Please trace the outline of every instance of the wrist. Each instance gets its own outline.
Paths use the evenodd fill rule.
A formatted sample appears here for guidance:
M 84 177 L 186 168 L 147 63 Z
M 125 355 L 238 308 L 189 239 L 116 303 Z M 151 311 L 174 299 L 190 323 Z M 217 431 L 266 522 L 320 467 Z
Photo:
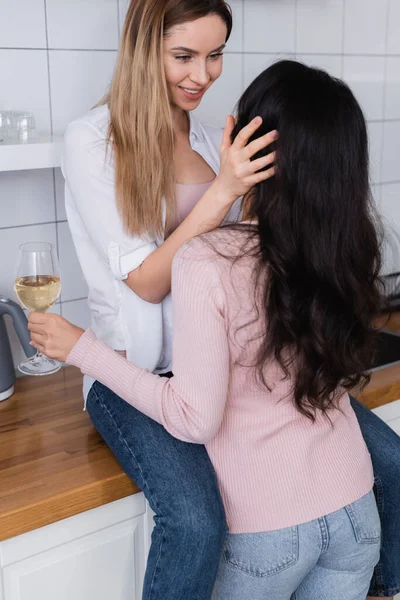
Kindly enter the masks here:
M 221 208 L 226 208 L 228 211 L 232 205 L 239 197 L 228 190 L 227 188 L 219 178 L 218 175 L 209 190 L 213 192 L 213 198 Z

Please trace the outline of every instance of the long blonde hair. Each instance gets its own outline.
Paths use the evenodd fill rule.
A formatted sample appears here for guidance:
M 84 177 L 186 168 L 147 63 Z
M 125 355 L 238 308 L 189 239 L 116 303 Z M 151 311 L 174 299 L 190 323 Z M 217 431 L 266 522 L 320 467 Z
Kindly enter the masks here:
M 161 235 L 164 230 L 163 197 L 166 204 L 166 230 L 174 218 L 175 202 L 174 128 L 163 59 L 163 38 L 174 25 L 194 20 L 210 14 L 217 14 L 227 23 L 228 39 L 232 28 L 231 10 L 224 0 L 131 0 L 127 13 L 121 39 L 120 48 L 110 91 L 99 104 L 108 104 L 110 112 L 110 122 L 107 139 L 108 145 L 112 147 L 115 169 L 116 200 L 126 233 L 133 235 L 153 234 Z

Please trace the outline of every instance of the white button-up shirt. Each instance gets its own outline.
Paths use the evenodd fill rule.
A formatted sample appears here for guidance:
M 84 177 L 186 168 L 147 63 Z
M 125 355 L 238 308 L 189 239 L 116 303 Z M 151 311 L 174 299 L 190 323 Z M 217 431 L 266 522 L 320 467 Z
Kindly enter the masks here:
M 129 272 L 137 268 L 165 239 L 149 236 L 133 237 L 126 234 L 116 205 L 114 165 L 111 146 L 106 150 L 107 132 L 110 118 L 108 107 L 104 105 L 92 110 L 69 125 L 66 132 L 62 168 L 65 179 L 65 200 L 68 222 L 81 267 L 89 289 L 88 302 L 91 313 L 91 327 L 97 337 L 116 350 L 126 350 L 127 359 L 137 366 L 159 373 L 171 370 L 172 354 L 172 318 L 171 293 L 159 304 L 152 304 L 141 299 L 123 282 Z M 220 165 L 219 149 L 222 137 L 222 130 L 199 123 L 190 112 L 190 144 L 218 175 Z M 229 220 L 234 220 L 239 212 L 237 203 L 228 216 Z M 85 398 L 93 381 L 86 377 L 84 384 Z

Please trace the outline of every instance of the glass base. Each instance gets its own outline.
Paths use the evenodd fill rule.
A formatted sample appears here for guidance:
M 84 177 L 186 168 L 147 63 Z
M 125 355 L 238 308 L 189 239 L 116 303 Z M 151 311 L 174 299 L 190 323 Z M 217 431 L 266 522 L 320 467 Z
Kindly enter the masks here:
M 47 358 L 47 357 L 41 354 L 38 354 L 31 358 L 23 361 L 17 366 L 20 372 L 26 375 L 35 376 L 43 376 L 52 374 L 57 372 L 61 367 L 61 363 L 55 360 Z

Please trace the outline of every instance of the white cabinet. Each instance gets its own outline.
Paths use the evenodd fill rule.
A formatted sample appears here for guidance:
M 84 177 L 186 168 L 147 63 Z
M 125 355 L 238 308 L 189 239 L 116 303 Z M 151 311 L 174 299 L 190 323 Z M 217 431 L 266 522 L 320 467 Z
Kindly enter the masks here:
M 0 600 L 96 600 L 140 600 L 151 527 L 151 515 L 147 511 L 144 495 L 140 493 L 86 512 L 0 543 Z

